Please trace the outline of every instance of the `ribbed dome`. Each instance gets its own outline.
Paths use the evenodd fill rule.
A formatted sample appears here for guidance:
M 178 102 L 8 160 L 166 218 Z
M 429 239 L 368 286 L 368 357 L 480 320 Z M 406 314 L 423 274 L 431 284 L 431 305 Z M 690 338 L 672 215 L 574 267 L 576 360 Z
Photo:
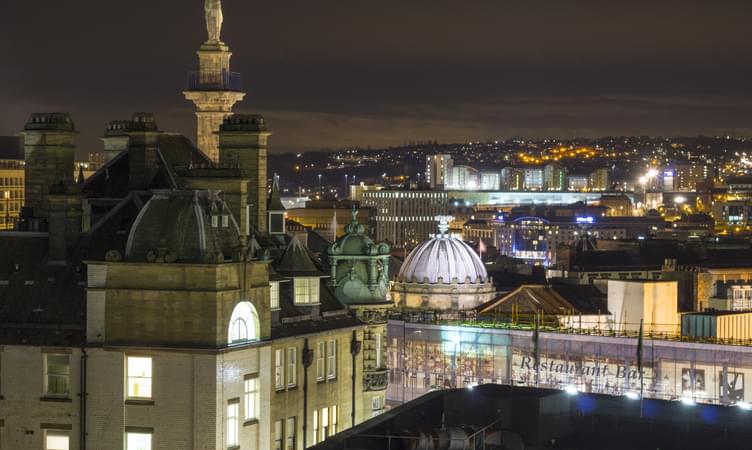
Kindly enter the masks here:
M 485 283 L 488 279 L 488 274 L 481 260 L 474 250 L 459 239 L 450 236 L 445 231 L 423 243 L 409 254 L 402 266 L 397 279 L 402 282 L 422 283 L 427 282 L 433 284 L 439 283 L 439 277 L 442 284 L 451 284 L 454 278 L 458 284 L 471 283 L 469 284 Z
M 232 257 L 239 246 L 239 231 L 238 226 L 230 210 L 216 192 L 197 190 L 153 190 L 154 194 L 142 209 L 132 227 L 126 245 L 125 260 L 137 262 L 218 263 Z

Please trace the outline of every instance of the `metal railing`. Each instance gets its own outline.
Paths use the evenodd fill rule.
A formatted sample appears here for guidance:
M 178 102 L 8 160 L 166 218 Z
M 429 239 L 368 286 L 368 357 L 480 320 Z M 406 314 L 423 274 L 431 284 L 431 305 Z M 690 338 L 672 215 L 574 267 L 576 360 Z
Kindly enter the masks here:
M 418 313 L 392 312 L 390 319 L 404 321 L 410 323 L 418 323 L 476 328 L 533 331 L 536 318 L 535 314 L 517 314 L 513 319 L 504 316 L 494 317 L 479 317 L 473 312 L 456 311 L 449 313 L 427 311 Z M 539 332 L 575 335 L 628 338 L 635 339 L 639 337 L 639 323 L 611 323 L 579 320 L 573 315 L 566 325 L 556 324 L 549 315 L 546 319 L 538 315 L 539 327 Z M 647 340 L 657 340 L 737 346 L 752 346 L 752 339 L 743 339 L 708 337 L 687 336 L 681 334 L 680 326 L 676 324 L 662 324 L 644 323 L 643 338 Z
M 188 78 L 187 87 L 189 91 L 241 91 L 241 77 L 239 73 L 222 70 L 220 71 L 192 71 L 188 73 Z

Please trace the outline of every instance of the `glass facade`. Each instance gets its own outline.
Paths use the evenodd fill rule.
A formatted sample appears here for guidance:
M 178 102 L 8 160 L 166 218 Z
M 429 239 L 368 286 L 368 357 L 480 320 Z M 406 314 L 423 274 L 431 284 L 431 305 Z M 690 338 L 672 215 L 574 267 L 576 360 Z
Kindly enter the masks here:
M 640 392 L 640 375 L 638 370 L 636 338 L 596 336 L 577 334 L 539 333 L 537 345 L 538 363 L 532 331 L 390 321 L 388 330 L 390 381 L 386 399 L 395 402 L 408 401 L 435 389 L 462 387 L 488 383 L 561 389 L 575 388 L 581 391 L 617 395 Z M 650 339 L 643 341 L 642 391 L 645 397 L 675 400 L 690 398 L 697 402 L 721 404 L 729 404 L 752 401 L 752 388 L 748 388 L 745 382 L 752 381 L 752 347 Z

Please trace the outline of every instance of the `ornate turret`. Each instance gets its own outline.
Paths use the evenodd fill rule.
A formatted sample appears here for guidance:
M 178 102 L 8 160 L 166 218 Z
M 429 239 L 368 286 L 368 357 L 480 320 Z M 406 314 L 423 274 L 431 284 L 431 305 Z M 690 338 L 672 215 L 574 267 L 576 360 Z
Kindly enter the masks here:
M 364 228 L 358 221 L 358 210 L 353 208 L 351 222 L 345 226 L 345 235 L 335 241 L 328 249 L 328 254 L 331 271 L 330 283 L 335 289 L 335 294 L 340 300 L 349 305 L 380 304 L 390 304 L 389 295 L 389 277 L 388 272 L 390 253 L 390 246 L 385 243 L 375 243 L 364 234 Z

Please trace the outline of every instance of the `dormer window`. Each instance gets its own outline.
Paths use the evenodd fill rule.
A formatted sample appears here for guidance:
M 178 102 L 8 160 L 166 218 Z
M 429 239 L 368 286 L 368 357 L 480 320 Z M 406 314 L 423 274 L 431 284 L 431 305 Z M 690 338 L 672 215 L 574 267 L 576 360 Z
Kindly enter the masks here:
M 294 304 L 299 305 L 316 304 L 320 303 L 320 296 L 319 285 L 320 281 L 319 277 L 296 277 L 294 280 Z
M 219 224 L 219 217 L 216 215 L 212 215 L 211 218 L 211 224 L 212 228 L 218 228 Z
M 272 310 L 276 310 L 280 308 L 279 301 L 279 282 L 270 282 L 270 306 Z
M 223 228 L 227 228 L 229 225 L 229 215 L 223 215 L 221 216 L 222 226 Z

